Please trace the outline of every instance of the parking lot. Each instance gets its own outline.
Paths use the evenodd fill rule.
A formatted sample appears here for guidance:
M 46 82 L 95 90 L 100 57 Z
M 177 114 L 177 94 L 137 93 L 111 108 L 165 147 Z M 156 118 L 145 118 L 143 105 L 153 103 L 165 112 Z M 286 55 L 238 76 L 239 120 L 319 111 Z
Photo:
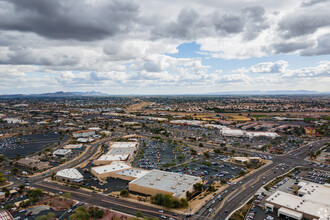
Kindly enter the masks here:
M 329 183 L 330 173 L 328 172 L 316 170 L 312 170 L 308 171 L 303 171 L 296 177 L 300 179 L 309 181 L 321 184 Z
M 168 143 L 169 142 L 162 142 L 154 140 L 145 139 L 140 142 L 140 148 L 132 164 L 133 167 L 139 167 L 143 169 L 159 169 L 167 165 L 173 164 L 173 165 L 181 163 L 188 159 L 192 156 L 188 147 L 180 146 Z
M 2 139 L 0 141 L 0 154 L 2 154 L 8 158 L 15 158 L 19 153 L 19 156 L 24 157 L 30 154 L 32 154 L 40 151 L 51 145 L 59 142 L 61 137 L 62 136 L 58 133 L 46 133 L 42 134 L 36 134 L 16 136 L 14 137 Z
M 195 160 L 189 163 L 171 168 L 165 169 L 168 171 L 187 174 L 202 177 L 204 181 L 205 180 L 208 181 L 208 185 L 214 181 L 228 180 L 235 177 L 239 175 L 241 169 L 244 169 L 244 167 L 239 165 L 227 163 L 221 160 L 226 158 L 222 156 L 218 156 L 211 160 L 202 160 L 204 159 Z

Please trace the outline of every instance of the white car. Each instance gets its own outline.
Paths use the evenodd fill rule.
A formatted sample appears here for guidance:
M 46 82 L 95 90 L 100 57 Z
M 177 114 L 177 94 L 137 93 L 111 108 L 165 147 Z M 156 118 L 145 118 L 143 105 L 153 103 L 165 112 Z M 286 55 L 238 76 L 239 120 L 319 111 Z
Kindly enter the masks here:
M 159 210 L 159 213 L 163 213 L 164 211 L 163 210 Z

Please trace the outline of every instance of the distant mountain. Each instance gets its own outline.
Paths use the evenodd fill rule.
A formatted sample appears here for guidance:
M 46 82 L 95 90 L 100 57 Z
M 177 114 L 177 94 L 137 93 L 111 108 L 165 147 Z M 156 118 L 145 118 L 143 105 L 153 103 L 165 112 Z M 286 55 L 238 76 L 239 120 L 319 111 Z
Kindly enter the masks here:
M 58 92 L 50 93 L 32 94 L 22 94 L 4 95 L 0 95 L 0 97 L 23 97 L 21 96 L 30 97 L 71 97 L 90 96 L 109 96 L 109 94 L 94 91 L 82 92 L 66 92 L 60 91 Z
M 266 91 L 255 90 L 253 91 L 235 91 L 223 92 L 219 92 L 204 94 L 207 95 L 304 95 L 323 94 L 329 94 L 329 92 L 323 92 L 304 90 L 284 90 Z

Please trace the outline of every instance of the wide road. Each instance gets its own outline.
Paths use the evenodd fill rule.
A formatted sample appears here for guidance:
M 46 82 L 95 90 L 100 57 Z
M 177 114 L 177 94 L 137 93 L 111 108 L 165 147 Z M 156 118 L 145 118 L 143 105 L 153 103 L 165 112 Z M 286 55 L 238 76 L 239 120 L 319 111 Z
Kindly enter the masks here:
M 251 197 L 258 191 L 258 189 L 264 185 L 264 182 L 268 182 L 278 176 L 284 173 L 297 166 L 301 166 L 305 167 L 314 168 L 321 170 L 329 171 L 329 167 L 317 167 L 310 165 L 304 160 L 309 154 L 310 150 L 316 151 L 326 143 L 330 141 L 328 139 L 311 142 L 293 151 L 286 155 L 277 155 L 279 156 L 272 155 L 273 159 L 272 158 L 273 163 L 267 166 L 263 167 L 257 171 L 247 176 L 235 184 L 230 185 L 226 190 L 228 191 L 227 193 L 221 192 L 214 197 L 214 199 L 207 202 L 204 207 L 199 210 L 199 214 L 194 216 L 193 219 L 215 219 L 219 220 L 226 219 L 232 212 L 245 203 Z M 283 164 L 283 169 L 278 169 L 274 172 L 275 168 L 281 164 Z M 222 196 L 223 200 L 221 201 L 217 199 L 218 195 Z M 265 154 L 263 153 L 257 153 L 260 154 Z

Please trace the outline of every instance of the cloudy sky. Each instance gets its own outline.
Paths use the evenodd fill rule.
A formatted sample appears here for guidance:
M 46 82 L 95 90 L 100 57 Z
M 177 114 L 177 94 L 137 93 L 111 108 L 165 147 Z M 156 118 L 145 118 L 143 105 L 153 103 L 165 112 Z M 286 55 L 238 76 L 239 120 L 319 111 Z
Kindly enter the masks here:
M 212 0 L 114 0 L 51 0 L 0 0 L 0 94 L 53 92 L 58 91 L 89 91 L 93 90 L 113 94 L 178 94 L 258 90 L 299 90 L 330 91 L 330 0 L 230 0 L 226 1 Z

